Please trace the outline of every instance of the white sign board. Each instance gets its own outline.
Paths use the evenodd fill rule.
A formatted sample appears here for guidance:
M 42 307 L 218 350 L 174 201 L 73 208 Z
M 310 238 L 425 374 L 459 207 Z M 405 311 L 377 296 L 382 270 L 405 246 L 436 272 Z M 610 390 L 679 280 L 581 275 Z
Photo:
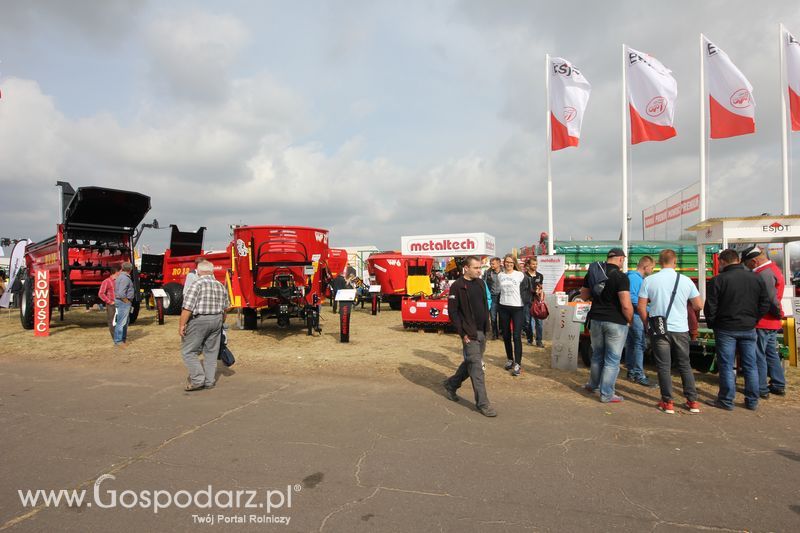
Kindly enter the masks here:
M 473 255 L 482 256 L 496 256 L 495 237 L 484 233 L 463 233 L 461 234 L 450 234 L 407 236 L 401 237 L 401 254 L 406 255 L 420 255 L 438 257 L 463 256 Z
M 576 320 L 576 315 L 577 305 L 569 305 L 556 306 L 555 313 L 551 313 L 551 317 L 555 314 L 555 323 L 553 327 L 553 335 L 551 357 L 551 367 L 555 369 L 577 371 L 579 340 L 580 333 L 582 324 Z
M 549 317 L 543 320 L 543 340 L 552 341 L 554 325 L 557 321 L 555 317 L 556 315 L 554 310 L 560 305 L 566 305 L 568 298 L 565 292 L 558 292 L 555 294 L 546 294 L 545 301 L 550 311 Z
M 380 293 L 381 291 L 381 285 L 377 284 L 374 284 L 369 286 L 369 293 Z
M 154 298 L 163 298 L 167 296 L 166 291 L 160 288 L 153 288 L 152 290 L 151 288 L 151 293 Z
M 339 289 L 336 293 L 335 301 L 354 301 L 356 296 L 356 289 Z
M 546 295 L 553 294 L 557 291 L 562 291 L 563 287 L 566 265 L 566 259 L 564 255 L 550 255 L 546 256 L 537 256 L 538 265 L 536 270 L 543 275 L 543 290 Z

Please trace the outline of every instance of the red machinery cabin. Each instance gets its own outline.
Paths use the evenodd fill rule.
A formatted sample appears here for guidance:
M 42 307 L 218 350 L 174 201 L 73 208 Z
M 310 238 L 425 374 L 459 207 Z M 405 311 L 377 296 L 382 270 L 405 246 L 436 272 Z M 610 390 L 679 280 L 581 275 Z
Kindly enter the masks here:
M 328 230 L 293 226 L 241 226 L 234 228 L 232 247 L 231 293 L 233 306 L 242 308 L 245 329 L 256 329 L 259 313 L 262 318 L 276 318 L 279 327 L 288 327 L 291 317 L 305 319 L 308 336 L 321 331 L 319 324 L 319 307 L 322 289 L 320 263 L 328 254 Z
M 57 182 L 61 189 L 61 223 L 57 225 L 56 236 L 27 246 L 25 257 L 27 272 L 20 309 L 22 326 L 26 329 L 32 329 L 34 324 L 32 274 L 38 270 L 49 270 L 50 286 L 50 308 L 58 307 L 63 320 L 63 311 L 73 305 L 91 305 L 98 302 L 98 292 L 102 281 L 110 275 L 113 266 L 133 261 L 131 246 L 135 229 L 150 209 L 150 197 L 135 192 L 116 190 L 99 187 L 81 187 L 75 191 L 67 182 Z M 138 317 L 139 300 L 135 297 L 131 310 L 131 323 Z M 134 273 L 133 279 L 136 287 L 138 276 Z
M 374 283 L 380 285 L 382 298 L 389 302 L 390 308 L 394 310 L 400 310 L 402 298 L 410 294 L 407 281 L 409 276 L 425 276 L 429 278 L 432 270 L 433 258 L 429 256 L 417 256 L 405 255 L 395 252 L 382 252 L 372 254 L 368 257 L 367 262 L 370 277 L 374 279 Z
M 214 274 L 216 279 L 226 285 L 228 272 L 231 266 L 230 245 L 227 251 L 220 252 L 206 253 L 202 249 L 204 237 L 205 227 L 201 227 L 195 232 L 181 232 L 176 225 L 170 225 L 171 229 L 170 245 L 164 254 L 143 254 L 141 271 L 142 287 L 145 293 L 154 288 L 163 288 L 167 296 L 163 299 L 164 310 L 166 314 L 176 315 L 180 313 L 182 303 L 183 287 L 187 276 L 195 267 L 197 258 L 202 258 L 214 264 Z

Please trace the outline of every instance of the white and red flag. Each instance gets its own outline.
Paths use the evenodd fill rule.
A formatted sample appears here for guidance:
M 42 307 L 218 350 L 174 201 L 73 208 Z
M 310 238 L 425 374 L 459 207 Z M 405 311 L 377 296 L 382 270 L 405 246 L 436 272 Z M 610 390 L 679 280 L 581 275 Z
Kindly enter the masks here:
M 800 42 L 790 33 L 784 29 L 782 43 L 783 41 L 786 75 L 786 80 L 788 84 L 788 92 L 792 131 L 800 131 Z
M 578 146 L 582 122 L 592 87 L 578 69 L 568 61 L 553 56 L 550 60 L 550 96 L 551 150 L 555 151 L 572 146 Z
M 670 70 L 653 57 L 626 46 L 626 68 L 627 90 L 631 127 L 631 144 L 649 141 L 663 141 L 675 136 L 676 131 L 673 125 L 678 82 L 672 77 Z
M 753 87 L 747 79 L 731 61 L 727 54 L 703 36 L 703 49 L 707 89 L 709 101 L 710 129 L 710 137 L 713 139 L 730 137 L 748 134 L 755 132 L 755 123 L 754 119 L 755 103 L 752 95 Z

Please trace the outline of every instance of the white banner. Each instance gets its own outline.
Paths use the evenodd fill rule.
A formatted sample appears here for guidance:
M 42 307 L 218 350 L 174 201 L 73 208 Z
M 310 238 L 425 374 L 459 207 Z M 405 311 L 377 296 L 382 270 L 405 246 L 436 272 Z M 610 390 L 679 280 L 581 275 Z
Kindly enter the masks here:
M 561 58 L 555 57 L 550 59 L 550 99 L 552 138 L 551 149 L 555 151 L 571 146 L 577 146 L 579 141 L 582 122 L 585 110 L 587 106 L 591 90 L 591 86 L 578 69 L 568 61 Z
M 407 236 L 401 237 L 401 254 L 406 255 L 418 255 L 438 257 L 463 256 L 473 255 L 482 256 L 494 256 L 496 252 L 494 236 L 483 233 L 463 233 L 461 234 L 450 234 Z
M 555 292 L 563 290 L 566 261 L 564 255 L 542 255 L 537 257 L 537 271 L 543 275 L 543 290 L 546 295 L 554 294 Z
M 677 83 L 669 70 L 655 58 L 626 46 L 627 89 L 631 126 L 631 143 L 636 144 L 647 141 L 662 141 L 677 135 L 673 125 L 675 106 L 677 95 Z
M 752 95 L 753 88 L 749 81 L 733 63 L 727 54 L 703 36 L 705 71 L 709 101 L 709 113 L 711 125 L 711 138 L 723 138 L 751 133 L 755 131 L 754 113 L 755 107 L 755 102 Z
M 12 250 L 9 262 L 9 270 L 7 271 L 8 279 L 6 290 L 0 298 L 0 307 L 7 308 L 9 307 L 11 295 L 10 288 L 20 268 L 25 266 L 25 247 L 33 241 L 23 239 L 16 244 Z

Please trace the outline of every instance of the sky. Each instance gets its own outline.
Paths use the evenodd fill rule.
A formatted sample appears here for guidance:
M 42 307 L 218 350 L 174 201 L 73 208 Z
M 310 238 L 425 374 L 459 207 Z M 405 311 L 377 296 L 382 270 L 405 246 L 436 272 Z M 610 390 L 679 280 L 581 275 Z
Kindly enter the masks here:
M 231 224 L 285 224 L 328 228 L 332 247 L 373 244 L 382 249 L 399 249 L 401 235 L 484 231 L 495 236 L 499 253 L 532 243 L 547 229 L 544 59 L 546 53 L 569 59 L 593 85 L 579 146 L 552 154 L 555 239 L 618 239 L 621 227 L 621 47 L 623 43 L 657 57 L 679 81 L 673 140 L 636 145 L 630 149 L 630 238 L 642 238 L 641 210 L 699 180 L 699 34 L 703 32 L 726 53 L 755 86 L 756 134 L 709 142 L 708 216 L 745 216 L 782 211 L 778 23 L 800 34 L 800 3 L 793 1 L 527 1 L 254 1 L 12 0 L 3 3 L 0 40 L 0 237 L 42 239 L 53 235 L 58 218 L 57 180 L 140 192 L 151 197 L 152 209 L 144 219 L 189 230 L 207 226 L 205 249 L 223 249 L 229 241 Z M 145 230 L 141 241 L 153 254 L 167 247 L 168 230 Z M 800 187 L 792 187 L 792 213 L 800 212 Z M 791 149 L 800 155 L 800 132 L 790 138 Z

